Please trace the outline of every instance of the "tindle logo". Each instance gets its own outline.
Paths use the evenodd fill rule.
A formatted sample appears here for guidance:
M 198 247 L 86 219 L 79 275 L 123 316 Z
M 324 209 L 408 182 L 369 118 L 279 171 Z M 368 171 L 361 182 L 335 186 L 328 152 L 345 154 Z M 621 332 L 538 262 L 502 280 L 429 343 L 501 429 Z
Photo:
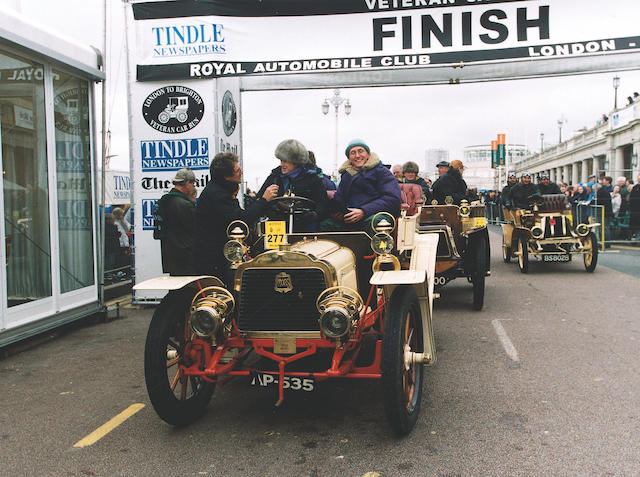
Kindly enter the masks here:
M 190 56 L 213 54 L 226 54 L 226 49 L 223 24 L 207 23 L 209 24 L 187 25 L 155 27 L 151 28 L 154 42 L 153 55 L 156 57 L 167 57 Z

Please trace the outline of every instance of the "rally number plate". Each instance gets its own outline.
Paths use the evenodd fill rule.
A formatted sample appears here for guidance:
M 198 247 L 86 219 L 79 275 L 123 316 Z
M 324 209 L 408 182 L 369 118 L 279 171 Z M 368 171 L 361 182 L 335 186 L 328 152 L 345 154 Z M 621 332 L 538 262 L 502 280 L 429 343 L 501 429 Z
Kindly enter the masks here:
M 265 224 L 265 234 L 264 238 L 265 242 L 265 249 L 271 250 L 280 248 L 278 247 L 285 243 L 286 231 L 286 223 L 283 221 L 266 221 Z
M 307 391 L 308 392 L 313 391 L 315 386 L 315 382 L 313 378 L 303 378 L 291 376 L 284 376 L 283 388 L 286 389 Z M 257 373 L 252 376 L 251 383 L 252 386 L 260 386 L 265 387 L 279 384 L 279 377 L 273 374 Z
M 553 255 L 543 255 L 543 262 L 567 262 L 571 261 L 571 255 L 567 254 L 555 254 Z

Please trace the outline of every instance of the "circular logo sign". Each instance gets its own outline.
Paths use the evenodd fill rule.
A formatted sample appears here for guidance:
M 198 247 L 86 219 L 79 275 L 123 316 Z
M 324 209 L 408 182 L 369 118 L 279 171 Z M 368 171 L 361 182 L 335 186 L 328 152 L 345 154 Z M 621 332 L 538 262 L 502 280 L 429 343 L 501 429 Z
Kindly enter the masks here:
M 166 86 L 152 92 L 144 101 L 142 111 L 145 121 L 153 128 L 163 133 L 174 134 L 184 133 L 196 127 L 200 122 L 204 114 L 204 103 L 202 97 L 192 89 L 182 86 Z
M 87 104 L 88 92 L 87 88 L 71 88 L 57 95 L 54 100 L 55 120 L 55 128 L 66 133 L 79 136 L 83 134 L 87 135 L 89 131 L 88 121 L 89 117 Z
M 232 95 L 230 91 L 226 91 L 223 96 L 222 103 L 222 115 L 223 129 L 226 135 L 229 136 L 234 132 L 237 122 L 237 115 L 236 106 Z

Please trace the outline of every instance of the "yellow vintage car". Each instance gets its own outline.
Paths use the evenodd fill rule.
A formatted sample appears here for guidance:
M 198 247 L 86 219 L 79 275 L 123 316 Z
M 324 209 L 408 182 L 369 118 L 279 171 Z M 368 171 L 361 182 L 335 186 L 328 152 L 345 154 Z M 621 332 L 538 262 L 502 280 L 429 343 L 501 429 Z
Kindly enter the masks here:
M 157 308 L 150 323 L 145 349 L 145 379 L 150 400 L 159 417 L 173 425 L 186 425 L 196 420 L 204 413 L 216 386 L 221 386 L 235 378 L 244 379 L 254 386 L 275 388 L 276 405 L 282 404 L 286 392 L 312 392 L 321 381 L 338 378 L 381 380 L 380 394 L 390 425 L 399 434 L 407 434 L 415 426 L 420 410 L 424 377 L 423 365 L 435 364 L 436 354 L 432 326 L 432 305 L 438 235 L 420 233 L 417 228 L 418 215 L 400 217 L 397 222 L 391 215 L 383 213 L 373 219 L 374 237 L 362 232 L 291 234 L 265 240 L 265 250 L 252 257 L 248 242 L 249 228 L 242 222 L 232 222 L 227 231 L 229 240 L 223 249 L 233 274 L 228 284 L 216 276 L 159 277 L 136 285 L 136 289 L 166 289 L 168 293 Z M 290 199 L 287 205 L 293 214 L 299 204 Z M 411 258 L 400 263 L 400 253 Z M 279 227 L 266 227 L 273 233 Z
M 593 272 L 596 268 L 598 256 L 597 240 L 593 230 L 599 223 L 584 223 L 574 224 L 572 215 L 566 196 L 561 194 L 530 196 L 530 209 L 505 210 L 505 217 L 510 223 L 502 224 L 503 238 L 502 245 L 504 262 L 509 263 L 514 255 L 517 259 L 519 268 L 522 273 L 528 273 L 530 260 L 533 257 L 546 263 L 569 263 L 574 255 L 582 255 L 586 272 Z

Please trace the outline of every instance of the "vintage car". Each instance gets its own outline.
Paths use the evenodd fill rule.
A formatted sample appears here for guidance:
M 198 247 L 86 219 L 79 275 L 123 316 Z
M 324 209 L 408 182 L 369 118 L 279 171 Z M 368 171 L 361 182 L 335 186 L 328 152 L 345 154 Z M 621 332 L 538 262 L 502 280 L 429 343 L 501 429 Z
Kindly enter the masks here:
M 389 422 L 397 434 L 406 434 L 412 429 L 419 415 L 423 380 L 423 365 L 435 364 L 436 358 L 431 319 L 437 234 L 420 234 L 416 227 L 418 216 L 401 215 L 397 223 L 389 213 L 377 214 L 372 224 L 376 234 L 372 237 L 363 232 L 296 234 L 277 234 L 277 227 L 266 227 L 271 237 L 264 236 L 265 250 L 253 257 L 247 244 L 248 228 L 243 222 L 232 222 L 227 231 L 229 239 L 223 250 L 231 265 L 233 276 L 228 284 L 214 276 L 159 277 L 136 285 L 136 289 L 169 290 L 157 308 L 150 323 L 145 349 L 145 376 L 149 397 L 158 415 L 171 425 L 186 425 L 198 419 L 205 411 L 216 385 L 223 385 L 233 378 L 244 378 L 254 386 L 275 386 L 278 406 L 283 402 L 285 391 L 311 391 L 323 381 L 334 378 L 364 378 L 381 380 L 381 395 Z M 401 255 L 411 258 L 403 267 L 397 257 Z M 292 211 L 299 206 L 283 197 Z
M 477 202 L 469 203 L 464 199 L 460 206 L 454 205 L 450 197 L 446 199 L 447 205 L 437 205 L 436 200 L 432 205 L 423 207 L 419 219 L 419 232 L 424 233 L 438 234 L 439 238 L 437 253 L 435 284 L 437 290 L 450 281 L 458 277 L 465 277 L 473 286 L 473 309 L 481 310 L 484 304 L 485 286 L 485 277 L 490 275 L 490 249 L 485 214 L 485 206 Z
M 519 209 L 513 211 L 505 210 L 505 217 L 510 223 L 502 224 L 503 238 L 502 246 L 504 262 L 509 263 L 512 256 L 517 257 L 519 268 L 522 273 L 528 273 L 530 257 L 535 257 L 543 262 L 558 263 L 570 262 L 573 255 L 582 255 L 586 272 L 592 272 L 596 269 L 598 255 L 597 240 L 592 228 L 599 227 L 599 223 L 584 223 L 574 224 L 571 212 L 566 196 L 562 194 L 551 194 L 547 195 L 534 195 L 529 198 L 530 206 L 529 210 Z

